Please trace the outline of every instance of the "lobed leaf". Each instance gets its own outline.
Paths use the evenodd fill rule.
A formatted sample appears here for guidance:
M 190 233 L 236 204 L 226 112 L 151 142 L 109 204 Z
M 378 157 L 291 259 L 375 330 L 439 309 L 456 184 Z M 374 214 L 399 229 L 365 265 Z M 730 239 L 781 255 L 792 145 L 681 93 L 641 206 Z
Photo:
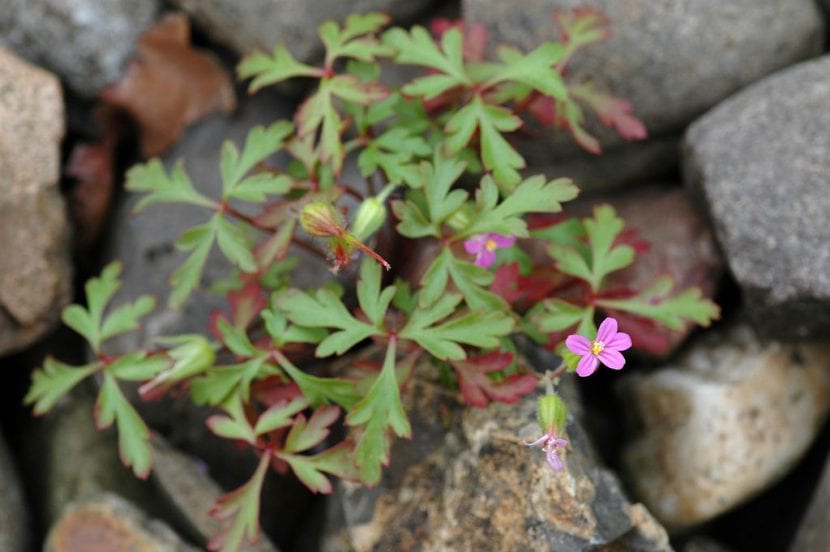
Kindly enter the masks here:
M 51 410 L 62 397 L 68 394 L 72 388 L 85 378 L 93 373 L 101 366 L 97 363 L 88 364 L 81 366 L 74 366 L 63 363 L 51 357 L 46 357 L 42 368 L 34 371 L 32 375 L 32 384 L 23 400 L 26 405 L 34 405 L 33 411 L 35 415 L 41 415 Z
M 150 432 L 147 426 L 126 398 L 117 383 L 113 374 L 105 370 L 102 384 L 95 407 L 95 418 L 98 429 L 104 429 L 111 426 L 115 421 L 118 431 L 119 453 L 122 462 L 126 467 L 131 467 L 137 477 L 144 479 L 148 477 L 151 467 L 151 449 L 149 443 Z

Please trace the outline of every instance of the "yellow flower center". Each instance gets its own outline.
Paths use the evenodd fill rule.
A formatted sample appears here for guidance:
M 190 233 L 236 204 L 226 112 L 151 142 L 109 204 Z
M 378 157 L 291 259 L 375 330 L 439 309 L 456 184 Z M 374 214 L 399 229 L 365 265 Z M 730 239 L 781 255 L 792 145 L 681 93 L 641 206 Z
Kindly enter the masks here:
M 594 341 L 592 345 L 591 350 L 592 355 L 596 356 L 600 354 L 604 349 L 604 343 L 600 341 Z
M 489 251 L 491 252 L 498 248 L 496 241 L 492 239 L 488 239 L 485 243 L 485 248 Z

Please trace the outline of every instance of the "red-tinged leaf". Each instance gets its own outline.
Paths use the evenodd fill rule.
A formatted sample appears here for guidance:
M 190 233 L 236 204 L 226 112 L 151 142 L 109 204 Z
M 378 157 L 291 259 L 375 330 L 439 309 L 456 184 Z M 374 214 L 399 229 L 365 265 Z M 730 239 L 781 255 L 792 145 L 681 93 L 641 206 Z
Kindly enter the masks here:
M 167 15 L 141 36 L 137 48 L 137 59 L 131 62 L 123 79 L 101 92 L 104 101 L 127 111 L 138 122 L 142 154 L 148 157 L 162 153 L 174 143 L 186 126 L 215 111 L 230 112 L 236 106 L 232 80 L 216 59 L 209 54 L 194 50 L 190 45 L 190 26 L 184 14 L 173 13 Z
M 305 416 L 301 414 L 294 419 L 294 423 L 290 432 L 285 442 L 284 449 L 287 452 L 301 452 L 309 449 L 321 443 L 330 433 L 329 427 L 335 422 L 340 415 L 340 408 L 336 406 L 320 406 L 315 410 L 310 419 L 306 422 Z
M 475 62 L 484 60 L 487 44 L 489 40 L 489 34 L 485 25 L 481 22 L 465 25 L 462 19 L 452 20 L 444 18 L 436 18 L 430 22 L 430 29 L 433 34 L 440 39 L 444 33 L 451 29 L 456 28 L 462 32 L 463 38 L 463 45 L 462 50 L 463 58 L 467 61 Z
M 537 119 L 543 126 L 551 126 L 555 124 L 557 119 L 556 116 L 555 103 L 553 99 L 538 93 L 534 93 L 528 100 L 526 105 L 527 111 Z
M 257 542 L 259 535 L 259 516 L 261 492 L 271 454 L 262 454 L 257 468 L 251 479 L 242 486 L 220 498 L 210 511 L 211 516 L 223 521 L 229 520 L 220 533 L 213 537 L 208 544 L 208 549 L 214 551 L 240 551 L 244 539 L 253 545 Z
M 261 403 L 268 407 L 284 402 L 289 402 L 295 398 L 302 396 L 301 390 L 297 384 L 293 382 L 287 383 L 280 377 L 270 377 L 253 383 L 252 390 L 252 396 Z
M 487 407 L 488 399 L 505 403 L 513 403 L 534 390 L 539 379 L 533 374 L 513 374 L 498 382 L 489 377 L 487 373 L 503 371 L 513 362 L 513 354 L 499 351 L 495 351 L 477 357 L 473 357 L 459 361 L 449 361 L 456 370 L 463 399 L 469 405 L 482 408 Z
M 644 140 L 647 136 L 646 126 L 633 114 L 633 106 L 629 101 L 595 90 L 592 81 L 569 87 L 570 94 L 575 98 L 587 104 L 590 109 L 594 111 L 602 124 L 617 131 L 625 140 Z
M 555 270 L 550 264 L 535 266 L 527 276 L 520 274 L 518 262 L 509 264 L 501 265 L 496 269 L 490 291 L 502 297 L 518 312 L 522 312 L 534 304 L 550 296 L 552 292 L 564 284 L 570 278 Z
M 572 51 L 593 44 L 607 40 L 611 34 L 611 24 L 604 12 L 595 8 L 577 8 L 570 11 L 555 11 L 552 18 L 560 31 L 562 39 Z
M 232 325 L 240 329 L 246 328 L 259 314 L 267 305 L 267 298 L 261 285 L 255 281 L 250 281 L 241 289 L 228 292 L 228 301 L 230 305 L 232 314 L 231 319 Z
M 608 309 L 603 309 L 606 315 L 616 318 L 619 325 L 631 338 L 633 347 L 637 349 L 658 357 L 666 355 L 674 348 L 677 338 L 676 336 L 682 332 L 671 330 L 653 320 L 638 316 L 624 311 Z

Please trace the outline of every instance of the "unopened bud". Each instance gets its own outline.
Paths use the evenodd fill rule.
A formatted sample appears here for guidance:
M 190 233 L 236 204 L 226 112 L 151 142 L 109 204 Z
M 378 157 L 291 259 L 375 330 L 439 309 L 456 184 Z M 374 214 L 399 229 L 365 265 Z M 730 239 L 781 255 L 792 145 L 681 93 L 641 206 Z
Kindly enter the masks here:
M 321 201 L 314 201 L 305 205 L 300 214 L 300 222 L 304 229 L 310 234 L 314 236 L 339 236 L 343 234 L 343 230 L 339 214 L 334 207 Z
M 552 429 L 556 430 L 557 434 L 561 434 L 564 428 L 567 418 L 567 407 L 560 397 L 554 394 L 546 394 L 538 399 L 538 422 L 543 432 L 547 433 Z
M 351 227 L 351 232 L 359 241 L 364 241 L 377 231 L 385 222 L 387 214 L 386 209 L 382 201 L 374 197 L 363 200 L 357 212 L 353 223 Z

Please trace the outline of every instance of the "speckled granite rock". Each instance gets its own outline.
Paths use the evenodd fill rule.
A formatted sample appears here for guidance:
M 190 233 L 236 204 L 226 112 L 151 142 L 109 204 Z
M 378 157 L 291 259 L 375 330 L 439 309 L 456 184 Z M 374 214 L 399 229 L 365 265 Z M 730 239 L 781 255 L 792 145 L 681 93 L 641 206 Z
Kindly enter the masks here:
M 638 423 L 638 436 L 624 447 L 623 461 L 634 492 L 668 528 L 684 528 L 706 521 L 754 496 L 778 479 L 800 458 L 812 441 L 830 406 L 830 343 L 787 345 L 773 341 L 760 343 L 747 326 L 738 326 L 726 333 L 712 332 L 675 363 L 649 375 L 632 375 L 623 382 L 622 394 Z
M 551 16 L 553 11 L 596 6 L 606 13 L 612 24 L 612 37 L 606 42 L 579 53 L 571 65 L 573 78 L 591 77 L 603 88 L 632 102 L 636 115 L 642 119 L 652 136 L 680 128 L 694 117 L 740 88 L 778 69 L 819 53 L 822 49 L 823 23 L 815 3 L 811 0 L 634 0 L 521 0 L 517 2 L 503 2 L 496 0 L 462 0 L 463 15 L 468 22 L 485 22 L 495 43 L 511 43 L 529 49 L 543 41 L 560 38 Z M 529 144 L 538 146 L 542 157 L 550 148 L 550 142 L 539 140 Z M 609 132 L 602 141 L 605 145 L 620 141 Z
M 830 169 L 830 87 L 830 55 L 778 73 L 748 88 L 721 104 L 694 123 L 687 132 L 684 159 L 686 182 L 702 196 L 731 271 L 743 289 L 746 308 L 757 328 L 771 335 L 800 338 L 826 336 L 830 330 L 830 226 L 825 224 L 830 208 L 827 180 Z
M 0 15 L 0 40 L 27 59 L 59 74 L 73 90 L 83 96 L 93 97 L 106 85 L 119 80 L 124 64 L 129 58 L 139 35 L 151 24 L 159 8 L 159 0 L 4 0 Z
M 0 257 L 0 355 L 26 346 L 42 335 L 58 322 L 61 308 L 70 300 L 72 271 L 69 258 L 68 224 L 64 203 L 58 188 L 60 153 L 60 144 L 64 131 L 64 114 L 60 85 L 54 76 L 25 62 L 8 51 L 0 47 L 0 136 Z
M 150 519 L 130 502 L 114 494 L 105 493 L 86 500 L 69 505 L 62 516 L 51 529 L 44 547 L 44 552 L 74 552 L 100 550 L 115 551 L 168 552 L 194 552 L 198 549 L 186 543 L 164 523 Z
M 574 419 L 569 420 L 566 437 L 571 444 L 564 455 L 567 471 L 558 473 L 548 468 L 541 451 L 523 446 L 520 440 L 535 437 L 539 430 L 535 420 L 536 398 L 531 396 L 513 405 L 493 404 L 486 409 L 461 408 L 453 396 L 434 384 L 417 381 L 404 398 L 413 426 L 413 440 L 396 442 L 390 465 L 377 488 L 369 489 L 342 484 L 332 502 L 322 550 L 398 550 L 402 551 L 479 550 L 598 550 L 606 546 L 647 551 L 670 550 L 666 534 L 641 505 L 628 503 L 614 476 L 596 463 L 585 433 Z
M 172 3 L 192 16 L 198 25 L 202 26 L 215 38 L 244 55 L 256 49 L 271 51 L 277 43 L 285 44 L 299 60 L 308 61 L 320 55 L 323 49 L 316 31 L 317 26 L 327 19 L 341 21 L 349 14 L 373 11 L 382 11 L 388 13 L 396 20 L 407 19 L 425 10 L 434 0 L 314 0 L 313 4 L 305 0 L 249 0 L 243 3 L 232 0 L 172 0 Z

